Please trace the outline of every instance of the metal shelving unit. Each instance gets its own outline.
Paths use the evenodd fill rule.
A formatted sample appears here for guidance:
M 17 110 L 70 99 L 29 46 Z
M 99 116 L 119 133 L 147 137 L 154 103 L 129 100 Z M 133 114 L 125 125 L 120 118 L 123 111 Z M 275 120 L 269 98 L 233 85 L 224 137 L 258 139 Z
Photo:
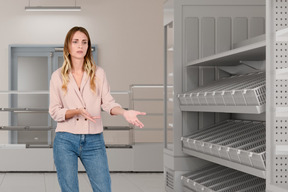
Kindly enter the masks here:
M 224 184 L 223 188 L 210 188 L 196 182 L 192 186 L 199 186 L 191 189 L 197 191 L 232 191 L 236 190 L 233 186 L 241 186 L 242 182 L 248 184 L 243 186 L 243 190 L 253 188 L 254 185 L 258 186 L 253 180 L 262 181 L 262 190 L 265 190 L 265 183 L 266 173 L 265 169 L 266 151 L 266 144 L 265 125 L 261 123 L 242 121 L 231 121 L 227 120 L 221 125 L 216 125 L 209 129 L 207 127 L 203 130 L 193 132 L 191 136 L 181 138 L 183 146 L 183 152 L 194 157 L 197 157 L 227 167 L 243 172 L 239 174 L 247 176 L 247 181 L 235 180 Z M 184 112 L 214 112 L 229 113 L 260 114 L 265 112 L 266 108 L 265 72 L 232 76 L 210 82 L 204 86 L 200 86 L 188 92 L 178 94 L 180 106 L 180 110 Z M 220 60 L 225 65 L 230 62 L 231 58 L 245 60 L 247 54 L 246 49 L 241 49 L 245 52 L 244 54 L 238 53 L 239 57 L 227 56 L 234 51 L 228 51 L 221 54 L 226 56 L 214 59 L 204 58 L 199 64 L 209 65 L 213 62 L 218 63 Z M 254 134 L 259 134 L 256 136 L 248 137 Z M 259 58 L 263 59 L 257 55 L 255 59 Z M 216 184 L 221 186 L 221 182 Z M 254 51 L 252 51 L 251 56 L 253 55 Z
M 174 66 L 174 90 L 175 94 L 174 121 L 175 136 L 173 157 L 165 162 L 166 171 L 173 175 L 173 184 L 172 188 L 166 185 L 166 192 L 175 191 L 265 191 L 267 174 L 266 149 L 266 129 L 265 122 L 256 122 L 257 118 L 265 120 L 266 104 L 266 72 L 236 75 L 222 70 L 223 65 L 231 67 L 240 65 L 244 61 L 262 61 L 266 59 L 266 40 L 261 39 L 260 36 L 265 36 L 265 2 L 257 0 L 249 1 L 228 1 L 224 0 L 210 1 L 196 1 L 178 0 L 174 5 L 175 40 L 174 51 L 175 55 Z M 206 170 L 207 167 L 221 167 L 218 171 Z M 229 177 L 234 174 L 239 176 Z M 227 169 L 227 175 L 223 174 Z M 226 178 L 222 182 L 220 178 Z
M 177 0 L 174 4 L 174 40 L 174 114 L 174 136 L 173 151 L 169 153 L 164 153 L 164 162 L 166 174 L 166 192 L 217 191 L 249 191 L 288 192 L 288 141 L 287 137 L 288 131 L 288 90 L 288 17 L 287 13 L 288 7 L 288 0 L 249 0 L 219 0 L 215 1 L 207 0 Z M 245 61 L 256 61 L 265 60 L 265 92 L 269 93 L 262 104 L 250 105 L 245 104 L 237 106 L 233 91 L 228 93 L 230 99 L 224 99 L 224 93 L 220 94 L 223 100 L 222 105 L 216 102 L 217 87 L 213 82 L 221 82 L 222 78 L 231 75 L 221 71 L 224 67 L 234 67 Z M 236 121 L 228 119 L 243 119 L 237 123 L 250 125 L 245 128 L 235 128 L 228 126 L 226 130 L 224 125 Z M 244 101 L 248 101 L 243 93 L 244 88 L 240 92 Z M 263 123 L 254 121 L 260 119 L 265 122 L 265 132 Z M 237 179 L 239 176 L 248 180 Z M 243 133 L 237 136 L 233 133 Z M 243 134 L 246 129 L 248 135 Z M 255 124 L 262 125 L 257 128 Z M 234 82 L 229 81 L 229 85 Z

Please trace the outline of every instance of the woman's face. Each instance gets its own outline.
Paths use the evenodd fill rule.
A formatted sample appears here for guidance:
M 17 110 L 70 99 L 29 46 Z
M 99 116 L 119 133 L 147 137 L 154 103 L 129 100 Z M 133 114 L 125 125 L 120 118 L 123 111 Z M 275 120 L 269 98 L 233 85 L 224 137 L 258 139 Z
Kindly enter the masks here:
M 88 40 L 87 36 L 83 33 L 79 31 L 77 31 L 73 36 L 71 42 L 70 41 L 69 52 L 70 54 L 72 59 L 84 59 L 85 56 L 87 52 L 88 46 Z

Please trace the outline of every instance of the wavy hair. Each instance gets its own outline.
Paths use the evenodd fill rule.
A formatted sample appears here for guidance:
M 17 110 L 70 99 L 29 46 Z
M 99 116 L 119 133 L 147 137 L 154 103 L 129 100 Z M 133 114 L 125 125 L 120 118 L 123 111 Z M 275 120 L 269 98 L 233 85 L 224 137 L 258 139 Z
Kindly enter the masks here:
M 90 78 L 90 84 L 91 90 L 95 93 L 96 93 L 95 74 L 96 70 L 96 66 L 94 61 L 92 57 L 91 44 L 91 42 L 90 37 L 88 32 L 85 28 L 76 26 L 72 28 L 71 28 L 67 34 L 65 39 L 63 53 L 64 61 L 61 69 L 62 81 L 63 79 L 62 89 L 66 94 L 67 92 L 67 86 L 69 82 L 69 73 L 72 67 L 71 55 L 70 55 L 69 51 L 69 47 L 71 43 L 73 35 L 78 31 L 82 32 L 83 33 L 87 36 L 88 40 L 88 47 L 87 52 L 84 58 L 83 69 L 88 75 Z

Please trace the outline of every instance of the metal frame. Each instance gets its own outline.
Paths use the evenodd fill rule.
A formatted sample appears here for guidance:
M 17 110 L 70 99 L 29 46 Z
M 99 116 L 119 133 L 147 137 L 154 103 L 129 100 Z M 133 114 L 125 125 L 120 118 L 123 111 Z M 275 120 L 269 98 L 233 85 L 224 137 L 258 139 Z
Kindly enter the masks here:
M 287 16 L 287 0 L 266 0 L 266 8 L 267 20 L 266 35 L 267 45 L 266 50 L 267 54 L 266 56 L 268 65 L 267 66 L 267 92 L 269 96 L 267 99 L 267 106 L 266 121 L 268 128 L 266 131 L 267 137 L 267 170 L 266 187 L 267 191 L 276 192 L 288 192 L 288 184 L 287 180 L 288 174 L 288 166 L 287 162 L 288 156 L 288 145 L 287 136 L 288 132 L 287 127 L 288 118 L 287 111 L 287 72 L 286 74 L 288 60 L 287 55 L 288 44 L 287 39 L 287 25 L 288 27 Z
M 168 97 L 168 87 L 173 88 L 171 85 L 168 85 L 168 73 L 167 75 L 168 67 L 167 57 L 168 47 L 168 28 L 171 28 L 173 25 L 173 21 L 170 22 L 164 26 L 164 148 L 168 150 L 172 150 L 168 148 L 168 141 L 167 137 L 168 133 L 168 124 L 167 111 L 168 113 L 167 103 L 169 102 Z

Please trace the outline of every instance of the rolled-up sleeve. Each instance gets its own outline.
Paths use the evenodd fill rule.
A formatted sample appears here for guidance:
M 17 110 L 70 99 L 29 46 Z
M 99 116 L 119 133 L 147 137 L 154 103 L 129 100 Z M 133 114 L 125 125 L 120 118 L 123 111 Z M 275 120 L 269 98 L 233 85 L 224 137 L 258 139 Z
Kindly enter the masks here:
M 105 73 L 103 70 L 103 80 L 102 89 L 101 106 L 103 110 L 107 112 L 107 113 L 111 115 L 111 109 L 113 109 L 115 107 L 121 107 L 121 105 L 115 102 L 115 100 L 112 96 L 110 92 L 110 87 Z
M 50 82 L 50 98 L 49 109 L 49 113 L 52 118 L 53 119 L 58 122 L 65 121 L 65 116 L 67 109 L 63 107 L 63 102 L 62 104 L 61 98 L 59 86 L 59 84 L 61 89 L 61 82 L 59 78 L 58 76 L 57 78 L 57 74 L 53 73 Z

